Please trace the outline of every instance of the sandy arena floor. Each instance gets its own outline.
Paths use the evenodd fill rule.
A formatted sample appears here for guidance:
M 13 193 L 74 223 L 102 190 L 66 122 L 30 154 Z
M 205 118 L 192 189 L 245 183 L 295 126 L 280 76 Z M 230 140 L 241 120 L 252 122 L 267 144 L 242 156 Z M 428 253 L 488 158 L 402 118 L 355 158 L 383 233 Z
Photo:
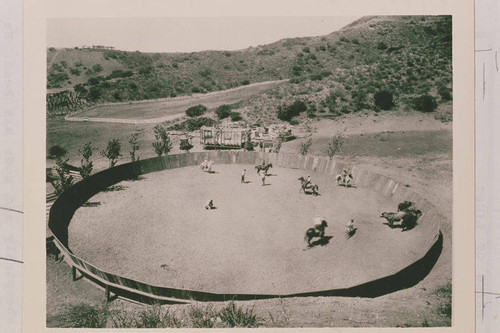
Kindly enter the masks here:
M 349 287 L 394 273 L 423 256 L 427 249 L 422 245 L 428 243 L 420 226 L 408 232 L 388 228 L 378 216 L 384 211 L 395 211 L 397 204 L 367 189 L 338 187 L 328 176 L 311 173 L 313 182 L 319 184 L 321 196 L 299 194 L 299 176 L 307 176 L 307 171 L 281 168 L 270 169 L 269 186 L 262 186 L 253 165 L 214 165 L 215 174 L 203 173 L 199 167 L 187 167 L 146 174 L 141 181 L 119 183 L 124 190 L 99 193 L 88 201 L 101 204 L 94 207 L 82 207 L 77 210 L 69 228 L 69 244 L 75 254 L 103 270 L 155 285 L 220 293 L 260 293 L 283 294 L 324 290 Z M 314 216 L 325 216 L 329 224 L 325 234 L 332 237 L 329 244 L 308 249 L 304 239 L 305 231 L 313 225 Z M 350 239 L 345 238 L 344 226 L 352 217 L 359 231 Z M 217 209 L 208 211 L 203 208 L 208 199 L 213 199 Z M 240 174 L 246 167 L 248 184 L 240 184 Z

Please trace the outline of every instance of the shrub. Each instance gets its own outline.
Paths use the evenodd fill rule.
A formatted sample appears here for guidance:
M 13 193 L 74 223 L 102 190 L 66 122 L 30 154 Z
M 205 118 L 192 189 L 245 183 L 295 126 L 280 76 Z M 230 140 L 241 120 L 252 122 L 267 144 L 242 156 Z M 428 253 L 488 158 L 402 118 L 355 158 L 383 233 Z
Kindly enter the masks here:
M 440 96 L 442 101 L 446 102 L 452 100 L 452 94 L 451 89 L 443 85 L 438 85 L 437 89 L 438 93 Z
M 207 109 L 207 107 L 203 105 L 200 104 L 189 108 L 185 111 L 186 115 L 190 117 L 194 117 L 201 116 Z
M 116 138 L 113 138 L 108 141 L 106 149 L 102 150 L 101 150 L 100 154 L 104 157 L 108 158 L 109 160 L 109 167 L 114 167 L 117 161 L 117 159 L 121 156 L 121 145 L 120 141 Z
M 85 95 L 89 92 L 88 91 L 82 84 L 78 84 L 74 86 L 73 89 L 77 94 L 81 95 Z
M 48 157 L 51 159 L 59 159 L 66 155 L 67 154 L 67 150 L 64 148 L 58 145 L 55 145 L 50 147 L 48 153 Z
M 133 72 L 130 70 L 125 71 L 121 70 L 113 70 L 113 72 L 106 77 L 106 79 L 121 78 L 125 78 L 133 76 Z
M 300 100 L 296 100 L 294 103 L 288 106 L 279 106 L 277 113 L 277 117 L 281 120 L 290 122 L 294 116 L 298 116 L 301 112 L 303 112 L 307 110 L 307 106 L 305 102 Z
M 374 98 L 375 106 L 383 110 L 387 110 L 391 109 L 394 105 L 393 98 L 393 94 L 390 92 L 383 90 L 379 91 L 374 94 Z
M 99 64 L 95 64 L 92 68 L 93 71 L 97 73 L 102 71 L 103 69 L 101 65 Z
M 239 121 L 243 119 L 240 113 L 238 112 L 231 112 L 230 115 L 231 120 L 234 121 Z
M 90 159 L 92 155 L 92 147 L 93 149 L 91 142 L 87 142 L 83 147 L 81 151 L 79 149 L 79 153 L 82 155 L 80 171 L 79 172 L 83 179 L 89 177 L 93 169 L 93 164 L 91 160 Z
M 292 67 L 292 74 L 295 76 L 300 76 L 302 74 L 303 68 L 301 66 L 297 65 L 296 65 Z
M 152 72 L 153 68 L 151 65 L 146 65 L 148 66 L 144 66 L 140 68 L 139 67 L 138 73 L 142 75 L 148 75 Z
M 210 69 L 207 69 L 200 71 L 200 74 L 199 72 L 200 76 L 201 76 L 205 78 L 207 78 L 211 76 L 212 74 L 211 70 Z
M 186 150 L 184 151 L 189 152 L 189 150 L 193 148 L 193 146 L 189 141 L 188 139 L 181 139 L 180 142 L 180 150 Z
M 309 53 L 310 52 L 310 48 L 308 47 L 303 47 L 302 50 L 304 53 Z
M 92 77 L 94 78 L 90 78 L 87 82 L 87 84 L 92 86 L 97 85 L 98 85 L 100 81 L 99 77 Z
M 332 113 L 334 113 L 337 106 L 338 106 L 337 99 L 338 98 L 340 97 L 338 92 L 334 91 L 331 91 L 329 95 L 322 101 L 323 106 L 328 108 L 328 110 Z
M 62 83 L 69 79 L 68 75 L 65 73 L 56 73 L 52 72 L 51 74 L 50 72 L 47 78 L 47 83 L 48 87 L 58 87 Z
M 308 118 L 314 118 L 316 117 L 316 113 L 317 107 L 316 109 L 316 104 L 312 103 L 310 103 L 308 108 L 307 109 L 306 113 Z
M 79 76 L 81 72 L 79 69 L 75 68 L 70 68 L 70 73 L 73 75 Z
M 89 90 L 88 96 L 91 101 L 97 101 L 101 96 L 101 92 L 100 88 L 99 88 L 95 86 L 91 86 Z
M 258 327 L 259 323 L 259 319 L 255 313 L 254 315 L 253 309 L 249 309 L 245 310 L 241 307 L 236 306 L 236 305 L 232 300 L 227 306 L 220 310 L 219 315 L 221 321 L 230 327 Z
M 355 39 L 351 39 L 351 43 L 356 44 L 356 45 L 359 44 L 359 40 L 354 38 Z
M 418 97 L 413 100 L 413 105 L 416 110 L 423 112 L 433 112 L 437 107 L 437 103 L 435 98 L 427 94 L 425 94 Z
M 198 130 L 203 126 L 212 126 L 216 123 L 213 119 L 204 117 L 199 117 L 197 118 L 192 118 L 188 119 L 182 123 L 173 125 L 168 128 L 170 130 L 182 130 L 193 131 Z
M 244 145 L 244 149 L 247 151 L 253 151 L 254 149 L 252 142 L 249 140 L 247 140 Z
M 247 78 L 245 81 L 244 79 L 241 83 L 241 85 L 249 85 L 250 83 L 250 82 Z
M 387 48 L 388 46 L 383 42 L 378 42 L 377 45 L 377 49 L 382 50 L 388 49 Z
M 219 106 L 215 111 L 219 119 L 223 119 L 229 117 L 231 113 L 231 106 L 229 105 L 224 104 L 224 105 Z

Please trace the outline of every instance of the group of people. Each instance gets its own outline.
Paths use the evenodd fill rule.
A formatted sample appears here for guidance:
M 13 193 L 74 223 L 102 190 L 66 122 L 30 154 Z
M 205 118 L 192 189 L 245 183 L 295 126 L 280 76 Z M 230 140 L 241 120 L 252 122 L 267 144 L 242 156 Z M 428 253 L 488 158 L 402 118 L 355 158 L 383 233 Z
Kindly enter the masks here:
M 261 179 L 262 182 L 262 186 L 265 186 L 265 181 L 267 174 L 268 173 L 264 170 L 260 170 L 259 172 L 258 170 L 258 174 Z M 245 180 L 246 174 L 246 169 L 243 169 L 242 173 L 241 174 L 241 183 L 247 183 L 246 178 Z
M 336 176 L 336 180 L 338 185 L 342 185 L 346 187 L 350 187 L 350 183 L 353 178 L 352 174 L 350 173 L 345 169 L 344 168 L 341 174 Z

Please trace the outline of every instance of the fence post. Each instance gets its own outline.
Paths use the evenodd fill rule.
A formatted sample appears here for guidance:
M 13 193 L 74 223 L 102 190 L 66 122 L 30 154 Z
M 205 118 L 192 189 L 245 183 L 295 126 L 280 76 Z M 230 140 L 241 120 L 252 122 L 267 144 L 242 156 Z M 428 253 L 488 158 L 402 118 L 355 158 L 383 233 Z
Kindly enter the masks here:
M 106 303 L 109 303 L 110 301 L 110 294 L 109 285 L 106 285 L 105 288 L 106 299 Z

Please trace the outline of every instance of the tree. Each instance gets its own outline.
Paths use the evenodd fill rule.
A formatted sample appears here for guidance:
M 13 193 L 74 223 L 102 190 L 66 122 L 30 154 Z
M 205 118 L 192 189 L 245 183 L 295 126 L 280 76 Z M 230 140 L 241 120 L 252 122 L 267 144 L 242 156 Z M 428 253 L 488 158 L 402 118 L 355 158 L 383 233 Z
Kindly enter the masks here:
M 292 118 L 307 110 L 307 106 L 305 102 L 300 100 L 296 100 L 295 102 L 288 106 L 280 106 L 278 107 L 277 116 L 280 120 L 291 122 Z
M 100 154 L 104 157 L 108 158 L 109 160 L 109 165 L 110 167 L 114 167 L 117 161 L 117 159 L 121 156 L 121 145 L 120 141 L 116 138 L 113 138 L 108 141 L 106 149 L 102 150 L 101 150 Z
M 247 151 L 253 151 L 254 149 L 253 145 L 251 141 L 246 141 L 244 145 L 244 149 Z
M 90 159 L 92 155 L 92 147 L 93 149 L 91 142 L 87 142 L 79 152 L 82 156 L 81 163 L 80 171 L 79 172 L 83 179 L 89 177 L 92 172 L 93 168 L 93 163 Z
M 307 141 L 300 144 L 299 152 L 302 154 L 300 155 L 306 156 L 312 144 L 312 140 L 310 136 Z
M 254 150 L 253 143 L 251 141 L 251 133 L 249 130 L 246 134 L 246 142 L 244 144 L 243 148 L 247 151 L 252 151 Z
M 220 105 L 215 111 L 219 119 L 223 119 L 229 117 L 231 113 L 231 107 L 230 105 L 222 104 L 224 105 Z
M 61 158 L 67 154 L 67 150 L 64 148 L 58 145 L 54 145 L 49 148 L 48 155 L 49 158 L 54 159 L 56 160 Z
M 197 117 L 202 115 L 207 109 L 207 107 L 203 105 L 200 104 L 189 108 L 185 111 L 186 115 L 190 117 Z
M 93 101 L 97 101 L 101 96 L 101 92 L 99 88 L 95 86 L 91 86 L 88 95 L 90 100 Z
M 341 149 L 344 143 L 344 139 L 342 135 L 338 134 L 333 137 L 332 137 L 328 143 L 327 154 L 328 155 L 331 160 L 335 154 Z
M 69 174 L 69 169 L 67 165 L 68 159 L 64 160 L 61 158 L 57 158 L 56 165 L 57 165 L 55 169 L 57 173 L 58 177 L 57 178 L 53 177 L 47 177 L 54 188 L 56 195 L 59 195 L 72 186 L 73 182 L 73 176 Z
M 186 150 L 184 151 L 189 152 L 190 149 L 194 147 L 193 146 L 189 141 L 189 139 L 181 139 L 180 143 L 180 147 L 178 147 L 182 150 Z
M 136 133 L 132 133 L 129 142 L 131 149 L 129 152 L 131 159 L 132 162 L 136 162 L 139 161 L 139 156 L 136 156 L 136 152 L 138 151 L 139 147 L 138 138 L 138 134 Z
M 154 127 L 154 134 L 157 141 L 152 143 L 154 151 L 158 156 L 159 157 L 163 155 L 164 152 L 166 156 L 172 149 L 172 144 L 167 132 L 166 131 L 161 125 L 158 125 Z

